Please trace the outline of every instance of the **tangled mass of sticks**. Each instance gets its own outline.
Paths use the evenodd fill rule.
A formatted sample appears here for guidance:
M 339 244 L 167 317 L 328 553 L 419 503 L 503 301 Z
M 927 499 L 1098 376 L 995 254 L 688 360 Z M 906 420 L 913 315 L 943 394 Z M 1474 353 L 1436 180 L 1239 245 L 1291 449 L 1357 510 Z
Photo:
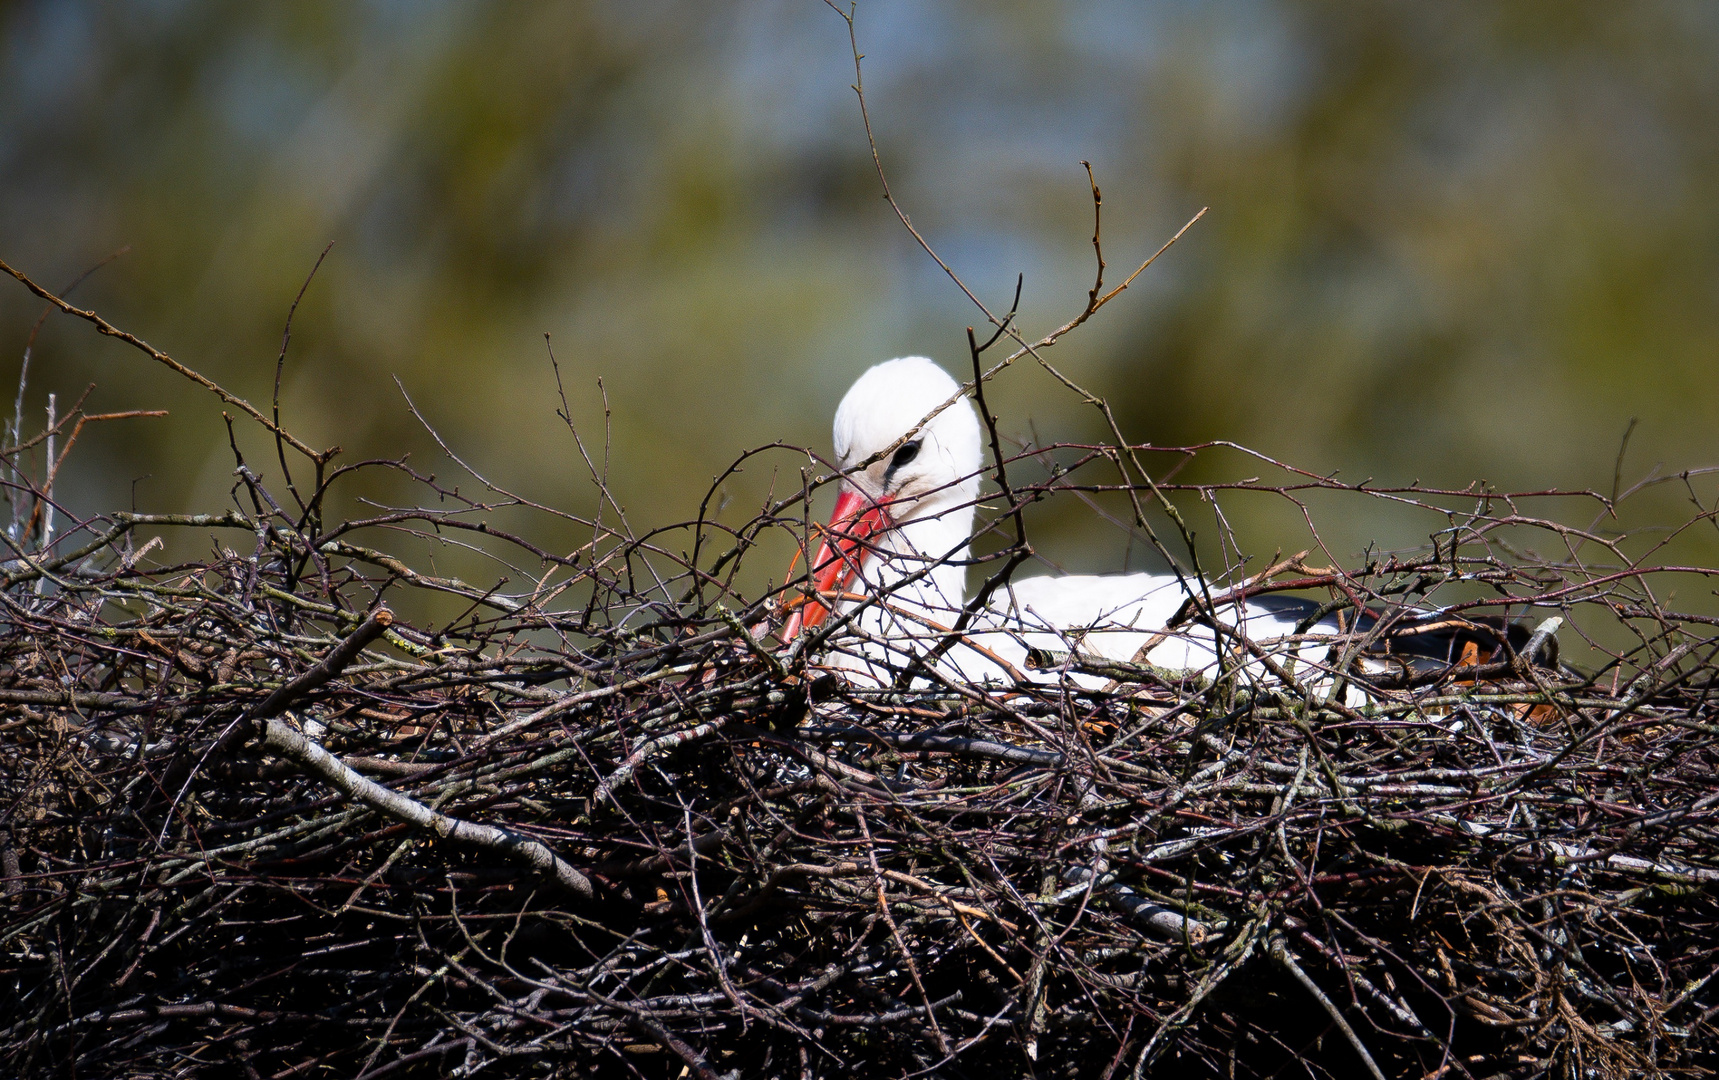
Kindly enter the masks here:
M 736 528 L 711 517 L 637 536 L 616 515 L 579 519 L 479 481 L 472 496 L 412 473 L 426 498 L 363 520 L 325 520 L 330 490 L 349 476 L 244 400 L 13 272 L 54 305 L 205 385 L 303 459 L 298 485 L 272 491 L 236 450 L 235 506 L 203 515 L 67 514 L 51 496 L 52 477 L 88 416 L 76 410 L 3 449 L 11 517 L 0 589 L 0 1055 L 13 1075 L 977 1076 L 1707 1076 L 1719 1044 L 1716 618 L 1662 603 L 1672 579 L 1700 598 L 1719 570 L 1661 564 L 1617 532 L 1533 515 L 1546 504 L 1609 520 L 1618 495 L 1359 488 L 1283 467 L 1274 483 L 1174 484 L 1171 464 L 1224 447 L 1164 451 L 1122 444 L 1005 449 L 988 409 L 991 550 L 972 572 L 995 587 L 1026 555 L 1018 509 L 1045 498 L 1120 497 L 1168 559 L 1195 559 L 1182 511 L 1247 495 L 1306 504 L 1310 493 L 1430 519 L 1432 544 L 1342 570 L 1296 560 L 1208 574 L 1173 621 L 1210 630 L 1224 602 L 1290 588 L 1346 628 L 1320 639 L 1320 682 L 1239 661 L 1204 674 L 1040 648 L 1030 678 L 968 685 L 929 665 L 864 679 L 840 668 L 844 617 L 785 643 L 772 636 L 805 595 L 806 573 L 760 596 L 736 588 L 743 557 L 777 529 L 808 541 L 809 501 L 837 480 L 825 475 Z M 471 584 L 417 570 L 388 548 L 403 535 L 487 551 L 525 591 Z M 1469 630 L 1464 651 L 1443 664 L 1388 664 L 1394 628 L 1425 625 L 1428 607 Z M 490 524 L 502 511 L 576 523 L 589 540 L 565 555 Z M 431 631 L 391 614 L 415 591 L 458 598 L 467 614 Z M 164 564 L 158 537 L 217 537 L 206 559 Z M 1252 643 L 1233 626 L 1221 651 L 1244 659 Z M 1714 510 L 1696 504 L 1685 528 L 1713 528 Z

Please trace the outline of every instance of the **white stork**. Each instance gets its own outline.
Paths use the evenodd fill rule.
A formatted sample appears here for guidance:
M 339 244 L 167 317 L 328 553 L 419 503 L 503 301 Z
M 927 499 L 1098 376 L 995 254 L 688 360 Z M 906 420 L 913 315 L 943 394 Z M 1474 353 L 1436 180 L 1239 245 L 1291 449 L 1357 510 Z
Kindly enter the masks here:
M 830 663 L 887 682 L 918 654 L 944 645 L 935 665 L 944 675 L 969 682 L 1070 679 L 1083 686 L 1103 685 L 1107 679 L 1031 668 L 1028 650 L 1070 651 L 1113 661 L 1141 661 L 1165 669 L 1210 675 L 1218 660 L 1210 625 L 1167 626 L 1200 583 L 1173 575 L 1039 576 L 1016 578 L 995 594 L 954 644 L 947 639 L 966 602 L 969 550 L 983 467 L 980 423 L 956 381 L 925 357 L 905 357 L 875 365 L 853 385 L 837 409 L 833 432 L 836 461 L 844 476 L 824 540 L 810 566 L 814 594 L 790 614 L 781 634 L 784 643 L 822 624 L 831 612 L 826 597 L 850 620 L 849 635 L 837 635 Z M 1216 613 L 1225 652 L 1254 673 L 1265 674 L 1260 651 L 1280 662 L 1323 663 L 1327 650 L 1320 641 L 1340 629 L 1333 618 L 1296 637 L 1297 622 L 1315 607 L 1310 601 L 1270 596 L 1220 606 Z M 1433 634 L 1409 651 L 1445 663 L 1455 662 L 1463 634 L 1492 651 L 1502 620 L 1456 620 L 1456 633 Z M 1237 650 L 1241 634 L 1254 648 Z

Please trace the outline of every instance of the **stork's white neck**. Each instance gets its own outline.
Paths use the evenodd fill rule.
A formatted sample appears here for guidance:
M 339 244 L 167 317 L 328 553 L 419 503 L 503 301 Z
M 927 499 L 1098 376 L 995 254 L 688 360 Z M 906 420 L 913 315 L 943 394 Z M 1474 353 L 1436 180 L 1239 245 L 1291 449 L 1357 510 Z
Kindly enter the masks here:
M 954 623 L 965 601 L 968 549 L 975 511 L 971 502 L 894 526 L 878 538 L 878 551 L 867 558 L 861 570 L 866 592 L 885 596 L 888 605 L 946 628 Z M 934 631 L 910 619 L 895 631 L 921 636 Z

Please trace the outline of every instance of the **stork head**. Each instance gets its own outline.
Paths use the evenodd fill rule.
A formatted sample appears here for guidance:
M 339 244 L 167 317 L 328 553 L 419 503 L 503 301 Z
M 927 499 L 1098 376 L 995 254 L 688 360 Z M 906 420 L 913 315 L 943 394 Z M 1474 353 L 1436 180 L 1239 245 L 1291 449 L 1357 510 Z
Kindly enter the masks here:
M 844 397 L 834 418 L 833 441 L 838 465 L 845 474 L 822 546 L 811 564 L 814 590 L 820 594 L 844 592 L 857 574 L 871 538 L 898 526 L 970 507 L 978 500 L 982 459 L 980 427 L 971 403 L 961 398 L 944 407 L 961 388 L 940 366 L 925 357 L 905 357 L 878 364 L 861 376 Z M 783 631 L 783 640 L 791 641 L 803 627 L 816 627 L 828 615 L 829 606 L 814 597 L 793 613 Z
M 961 388 L 939 365 L 924 357 L 907 357 L 880 363 L 866 372 L 847 393 L 836 412 L 832 436 L 838 465 L 847 475 L 842 489 L 866 496 L 895 524 L 933 516 L 948 508 L 971 504 L 978 497 L 981 459 L 980 428 L 971 403 L 961 398 L 942 408 Z

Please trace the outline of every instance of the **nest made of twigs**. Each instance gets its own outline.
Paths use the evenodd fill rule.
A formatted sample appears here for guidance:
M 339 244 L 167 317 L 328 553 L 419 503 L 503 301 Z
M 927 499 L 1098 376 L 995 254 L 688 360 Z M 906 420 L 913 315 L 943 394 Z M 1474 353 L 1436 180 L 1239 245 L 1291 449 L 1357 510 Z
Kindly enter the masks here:
M 122 516 L 83 524 L 84 543 L 7 563 L 0 640 L 3 897 L 0 901 L 0 1053 L 17 1075 L 434 1075 L 457 1069 L 524 1075 L 1131 1075 L 1275 1075 L 1288 1066 L 1330 1076 L 1618 1076 L 1702 1072 L 1715 1049 L 1715 710 L 1711 628 L 1687 620 L 1611 676 L 1522 664 L 1481 681 L 1460 665 L 1345 706 L 1242 680 L 1177 682 L 1149 669 L 1060 657 L 1112 680 L 1103 692 L 1065 686 L 862 689 L 783 662 L 745 629 L 764 609 L 656 605 L 650 624 L 628 625 L 619 591 L 568 613 L 492 597 L 487 616 L 435 637 L 393 619 L 375 598 L 404 578 L 364 548 L 310 548 L 303 533 L 237 512 L 199 519 Z M 191 526 L 256 536 L 252 553 L 153 567 L 133 555 L 145 532 Z M 1424 577 L 1449 553 L 1347 587 Z

